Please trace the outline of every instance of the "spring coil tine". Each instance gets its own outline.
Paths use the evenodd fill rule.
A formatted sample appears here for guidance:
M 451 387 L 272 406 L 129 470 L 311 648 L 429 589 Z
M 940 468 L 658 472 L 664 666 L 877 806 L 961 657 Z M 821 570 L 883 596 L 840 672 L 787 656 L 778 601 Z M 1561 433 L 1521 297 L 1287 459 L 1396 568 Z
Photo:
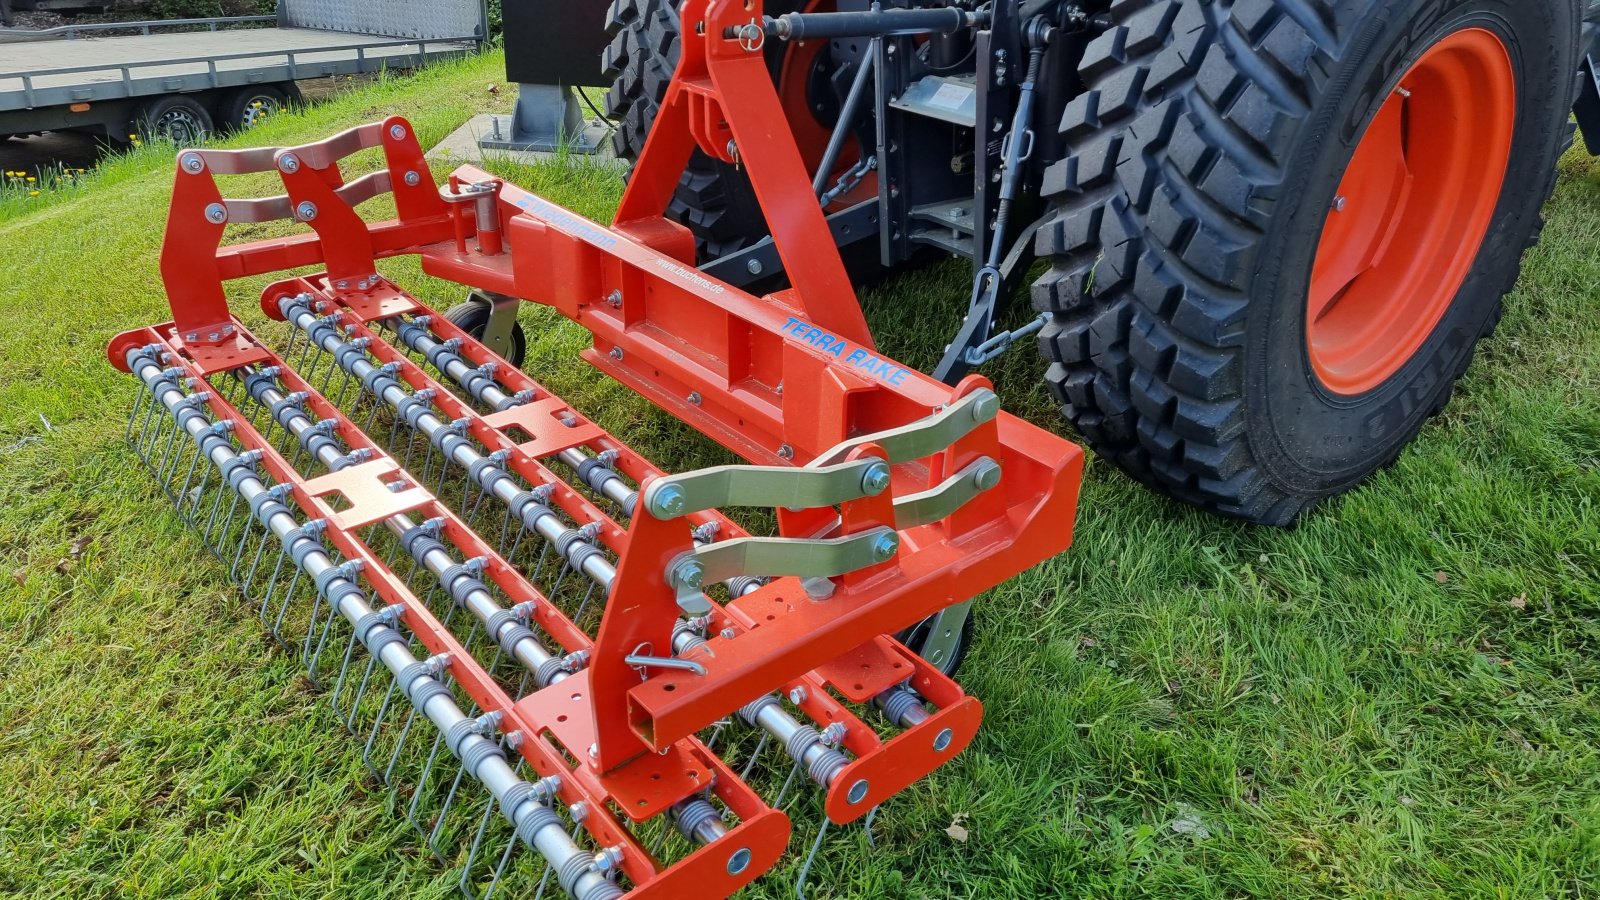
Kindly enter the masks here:
M 804 889 L 812 866 L 831 823 L 830 819 L 824 814 L 816 837 L 797 875 L 795 890 L 797 900 L 806 900 Z
M 426 838 L 427 834 L 418 819 L 418 810 L 423 799 L 426 795 L 427 784 L 431 776 L 433 765 L 438 756 L 438 752 L 444 741 L 444 733 L 437 733 L 429 753 L 425 760 L 410 802 L 407 806 L 406 819 L 420 837 Z
M 427 837 L 426 844 L 441 864 L 448 865 L 445 852 L 439 847 L 438 842 L 447 821 L 447 815 L 459 793 L 459 789 L 465 774 L 465 770 L 457 767 L 455 776 L 448 791 L 444 802 Z
M 187 515 L 183 515 L 185 510 L 185 504 L 190 498 L 189 490 L 202 455 L 196 451 L 189 454 L 190 462 L 182 486 L 177 494 L 176 509 L 187 523 L 191 517 Z M 208 466 L 205 471 L 209 473 L 210 467 Z
M 135 391 L 135 398 L 130 412 L 125 430 L 124 441 L 129 444 L 133 444 L 134 424 L 138 418 L 138 414 L 148 395 L 147 391 L 140 389 Z M 150 412 L 153 412 L 154 401 L 150 400 Z
M 193 500 L 189 503 L 188 510 L 185 520 L 189 526 L 194 527 L 198 526 L 196 511 L 202 503 L 210 484 L 210 479 L 212 468 L 208 465 L 201 470 L 201 480 L 198 486 L 194 489 Z M 200 454 L 196 453 L 196 459 L 200 459 Z
M 260 540 L 256 547 L 250 567 L 245 577 L 243 586 L 246 596 L 250 597 L 255 582 L 255 578 L 265 551 L 270 541 L 270 535 L 263 525 Z
M 361 754 L 361 760 L 371 775 L 386 783 L 384 776 L 373 763 L 371 758 L 373 750 L 391 704 L 392 699 L 397 687 L 397 682 L 391 678 L 388 688 L 384 693 L 383 697 Z
M 796 761 L 790 768 L 787 776 L 772 806 L 777 809 L 781 810 L 784 806 L 784 802 L 789 792 L 795 781 L 796 777 L 802 770 L 800 762 Z
M 586 610 L 596 594 L 598 585 L 594 582 L 590 582 L 583 598 L 578 607 L 574 617 L 574 621 L 581 620 Z
M 273 623 L 272 628 L 274 635 L 278 637 L 286 652 L 293 654 L 295 649 L 282 639 L 281 633 L 285 617 L 297 593 L 304 572 L 296 565 L 294 574 L 284 595 L 282 605 Z M 311 631 L 307 630 L 308 637 Z
M 495 813 L 495 805 L 492 798 L 486 802 L 475 833 L 469 847 L 466 862 L 462 867 L 458 882 L 458 886 L 464 896 L 476 900 L 477 896 L 471 885 L 473 868 L 479 850 L 483 842 L 489 824 Z
M 283 643 L 276 627 L 276 622 L 268 624 L 268 611 L 277 586 L 283 563 L 288 556 L 287 550 L 280 547 L 268 583 L 268 588 L 263 597 L 260 606 L 259 615 L 261 623 L 269 628 L 270 632 Z M 289 650 L 288 645 L 284 643 L 284 649 Z M 262 543 L 263 550 L 267 542 Z
M 356 696 L 350 701 L 350 714 L 344 719 L 344 724 L 347 731 L 354 736 L 356 732 L 356 721 L 360 711 L 360 707 L 367 694 L 372 682 L 372 677 L 377 661 L 374 657 L 368 656 L 366 665 L 356 691 Z
M 770 740 L 770 736 L 764 731 L 739 777 L 741 781 L 747 781 L 751 772 L 764 749 Z
M 413 707 L 407 715 L 401 729 L 400 734 L 390 755 L 390 759 L 385 767 L 382 779 L 386 784 L 392 784 L 395 769 L 410 735 L 412 726 L 417 716 L 417 712 Z

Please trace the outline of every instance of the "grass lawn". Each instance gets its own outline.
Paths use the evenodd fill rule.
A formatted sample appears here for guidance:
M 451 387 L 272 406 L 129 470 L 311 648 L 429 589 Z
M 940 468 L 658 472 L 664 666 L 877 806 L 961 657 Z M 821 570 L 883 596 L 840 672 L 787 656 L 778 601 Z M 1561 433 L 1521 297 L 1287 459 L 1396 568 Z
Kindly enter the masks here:
M 860 827 L 835 833 L 811 876 L 813 898 L 1247 897 L 1600 897 L 1600 167 L 1576 151 L 1566 159 L 1543 244 L 1531 254 L 1500 333 L 1485 346 L 1453 404 L 1391 471 L 1288 532 L 1232 525 L 1157 498 L 1098 460 L 1088 467 L 1076 548 L 980 599 L 977 640 L 962 681 L 988 708 L 979 741 L 951 765 L 882 808 L 870 847 Z M 35 897 L 454 896 L 455 874 L 433 862 L 363 773 L 358 749 L 271 641 L 122 440 L 134 383 L 107 366 L 102 349 L 112 334 L 169 317 L 156 264 L 173 164 L 169 150 L 144 147 L 57 197 L 0 200 L 0 894 Z M 481 109 L 508 110 L 497 54 L 374 85 L 264 126 L 252 143 L 295 144 L 396 111 L 411 117 L 426 145 Z M 725 454 L 576 360 L 587 334 L 538 307 L 524 306 L 532 372 L 672 471 L 723 460 Z M 904 362 L 929 368 L 966 295 L 964 268 L 949 263 L 863 294 L 881 345 Z M 608 219 L 622 182 L 606 169 L 502 166 L 508 176 L 589 216 Z M 1055 422 L 1032 350 L 1021 349 L 992 369 L 1009 408 L 1042 423 Z M 435 305 L 452 303 L 457 292 L 399 260 L 384 271 Z M 793 863 L 746 892 L 752 898 L 792 897 Z M 253 310 L 263 280 L 237 284 L 235 309 Z M 810 825 L 799 824 L 792 849 L 797 864 Z M 945 830 L 958 818 L 969 833 L 962 842 Z

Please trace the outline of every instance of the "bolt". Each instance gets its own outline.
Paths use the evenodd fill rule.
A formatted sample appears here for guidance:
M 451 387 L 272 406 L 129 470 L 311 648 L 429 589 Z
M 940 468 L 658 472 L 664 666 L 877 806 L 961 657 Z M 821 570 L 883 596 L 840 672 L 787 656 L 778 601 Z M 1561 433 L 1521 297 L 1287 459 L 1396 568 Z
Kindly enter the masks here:
M 625 354 L 621 347 L 613 347 L 609 354 L 611 358 L 619 361 L 623 359 Z
M 604 848 L 596 854 L 593 859 L 595 869 L 602 874 L 608 873 L 620 867 L 623 860 L 623 851 L 621 845 L 616 845 Z
M 731 640 L 737 636 L 737 632 L 731 628 L 725 628 L 719 633 L 722 638 L 726 640 Z
M 749 848 L 740 848 L 730 856 L 727 866 L 727 870 L 730 875 L 739 875 L 750 865 L 752 854 Z
M 752 275 L 760 275 L 765 270 L 762 264 L 758 259 L 752 258 L 747 261 L 746 266 L 747 271 Z
M 390 128 L 389 133 L 394 140 L 403 140 L 406 136 L 406 130 L 402 125 L 396 124 Z
M 967 209 L 963 207 L 956 207 L 950 210 L 951 217 L 956 219 L 963 218 L 967 215 Z
M 786 443 L 781 445 L 778 451 L 779 457 L 786 460 L 792 460 L 795 454 L 794 449 Z
M 871 497 L 880 494 L 890 486 L 891 476 L 889 466 L 880 460 L 868 467 L 862 476 L 861 489 Z
M 736 163 L 739 161 L 739 151 L 735 140 L 730 139 L 726 146 L 726 151 L 729 158 Z
M 588 805 L 586 801 L 579 801 L 568 806 L 569 817 L 576 823 L 580 823 L 587 818 L 588 812 Z M 591 745 L 591 757 L 597 755 L 598 749 L 597 745 Z
M 588 756 L 592 759 L 597 758 L 599 750 L 598 743 L 591 743 L 591 744 L 588 750 Z
M 797 706 L 803 705 L 809 696 L 804 686 L 797 686 L 789 692 L 789 698 L 792 703 Z
M 650 504 L 652 513 L 659 518 L 671 518 L 683 513 L 686 507 L 686 498 L 681 487 L 675 484 L 666 484 L 657 489 L 654 493 Z
M 1335 197 L 1332 203 L 1332 209 L 1337 212 L 1341 212 L 1346 209 L 1348 202 L 1347 197 L 1340 195 Z
M 222 224 L 226 222 L 228 217 L 225 206 L 221 203 L 212 203 L 206 207 L 205 214 L 207 220 L 215 224 Z
M 703 399 L 700 393 L 696 391 L 691 391 L 687 398 L 687 402 L 693 405 L 698 406 L 702 404 Z
M 299 219 L 304 222 L 308 222 L 312 221 L 317 217 L 318 211 L 316 205 L 310 201 L 303 201 L 296 207 L 296 214 Z
M 699 589 L 703 584 L 704 572 L 704 565 L 698 560 L 686 556 L 673 564 L 670 575 L 673 581 L 680 586 Z
M 606 302 L 611 306 L 619 309 L 623 302 L 623 295 L 621 291 L 614 289 L 606 298 Z
M 1412 92 L 1408 89 L 1402 86 L 1397 88 L 1397 93 L 1402 97 L 1408 99 L 1412 97 Z
M 417 186 L 420 182 L 420 174 L 415 171 L 409 171 L 405 174 L 404 179 L 405 183 L 409 186 Z
M 953 732 L 951 728 L 946 728 L 939 732 L 934 741 L 933 747 L 936 752 L 943 752 L 949 747 L 953 740 Z
M 285 153 L 278 159 L 278 167 L 282 172 L 290 174 L 297 172 L 300 166 L 300 162 L 295 154 L 291 153 Z
M 892 559 L 899 547 L 899 540 L 898 535 L 892 532 L 886 532 L 878 537 L 872 544 L 872 555 L 876 562 L 882 563 Z
M 869 784 L 867 780 L 863 779 L 855 782 L 850 788 L 847 795 L 847 800 L 852 804 L 860 803 L 865 797 L 869 789 Z
M 192 174 L 197 174 L 204 170 L 204 162 L 196 153 L 184 154 L 181 160 L 181 165 L 184 170 Z

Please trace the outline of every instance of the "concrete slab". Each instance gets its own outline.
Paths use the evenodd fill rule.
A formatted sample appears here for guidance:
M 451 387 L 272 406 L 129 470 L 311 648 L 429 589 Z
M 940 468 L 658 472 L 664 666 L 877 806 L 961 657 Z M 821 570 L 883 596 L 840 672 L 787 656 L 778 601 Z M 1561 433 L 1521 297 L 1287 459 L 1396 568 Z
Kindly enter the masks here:
M 434 147 L 428 150 L 426 155 L 429 160 L 443 164 L 481 163 L 486 157 L 529 164 L 563 159 L 575 165 L 604 165 L 625 169 L 629 162 L 617 158 L 613 152 L 609 140 L 602 141 L 600 151 L 590 155 L 527 151 L 483 150 L 478 143 L 480 138 L 496 133 L 505 134 L 511 127 L 511 114 L 485 114 L 474 117 Z

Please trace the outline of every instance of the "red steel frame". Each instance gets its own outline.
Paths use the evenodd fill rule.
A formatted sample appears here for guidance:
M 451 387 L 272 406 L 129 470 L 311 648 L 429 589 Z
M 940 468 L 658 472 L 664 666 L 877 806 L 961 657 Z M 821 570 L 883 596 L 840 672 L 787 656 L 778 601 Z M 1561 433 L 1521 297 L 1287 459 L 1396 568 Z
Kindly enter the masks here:
M 954 389 L 878 355 L 822 216 L 762 58 L 719 36 L 761 14 L 759 1 L 684 0 L 684 58 L 612 228 L 593 223 L 512 185 L 498 186 L 499 230 L 479 226 L 472 206 L 442 200 L 409 123 L 397 116 L 300 148 L 182 153 L 162 262 L 175 322 L 118 336 L 108 354 L 121 367 L 128 348 L 160 340 L 197 377 L 275 358 L 228 312 L 224 281 L 296 267 L 325 265 L 327 274 L 279 282 L 262 295 L 263 309 L 276 318 L 279 298 L 309 292 L 363 337 L 368 322 L 431 312 L 376 273 L 375 260 L 416 253 L 428 274 L 551 306 L 594 334 L 584 359 L 755 464 L 801 466 L 853 436 L 916 423 L 987 383 L 974 376 Z M 622 659 L 642 644 L 668 648 L 680 608 L 665 575 L 670 559 L 693 548 L 686 522 L 654 518 L 642 505 L 626 529 L 559 480 L 541 461 L 573 444 L 620 453 L 616 467 L 644 488 L 660 472 L 584 418 L 566 444 L 545 439 L 537 417 L 571 411 L 562 404 L 483 416 L 442 389 L 434 401 L 449 418 L 467 417 L 472 436 L 490 451 L 509 450 L 511 467 L 531 483 L 555 485 L 554 502 L 582 521 L 602 522 L 601 541 L 621 558 L 589 669 L 520 701 L 473 692 L 474 699 L 544 738 L 521 751 L 541 774 L 569 770 L 554 745 L 583 761 L 563 791 L 641 819 L 704 787 L 697 778 L 667 778 L 635 805 L 666 752 L 697 774 L 720 765 L 693 735 L 763 692 L 808 686 L 801 709 L 819 724 L 855 718 L 826 688 L 857 704 L 908 678 L 936 711 L 929 720 L 883 742 L 865 724 L 847 729 L 844 747 L 856 758 L 826 797 L 830 819 L 849 822 L 954 756 L 972 739 L 982 713 L 979 703 L 887 635 L 970 598 L 1065 549 L 1070 542 L 1083 459 L 1077 446 L 1004 412 L 931 458 L 896 463 L 890 491 L 831 510 L 779 513 L 781 535 L 808 538 L 835 521 L 838 536 L 893 523 L 892 497 L 931 489 L 982 456 L 1000 462 L 1003 480 L 940 522 L 904 530 L 896 559 L 843 577 L 826 602 L 808 599 L 795 578 L 779 579 L 714 611 L 714 627 L 704 675 L 665 670 L 645 679 Z M 692 238 L 663 212 L 694 147 L 747 166 L 794 287 L 766 297 L 753 296 L 694 271 Z M 738 878 L 708 862 L 709 846 L 666 871 L 630 841 L 623 867 L 645 897 L 725 896 L 771 865 L 787 839 L 787 820 L 756 849 L 757 865 Z M 292 211 L 310 203 L 308 234 L 221 247 L 226 217 Z M 213 176 L 276 169 L 287 196 L 260 201 L 224 201 Z M 329 518 L 318 490 L 356 491 L 382 457 L 311 488 L 278 461 L 306 513 Z M 538 385 L 469 339 L 459 351 L 474 364 L 501 362 L 495 378 L 511 393 Z M 346 184 L 338 160 L 364 147 L 382 147 L 386 167 Z M 397 219 L 369 226 L 353 204 L 388 189 L 396 195 Z M 396 362 L 412 388 L 438 387 L 428 374 L 378 339 L 369 348 L 381 362 Z M 424 609 L 410 624 L 435 653 L 459 649 Z M 746 827 L 782 817 L 752 795 L 736 797 Z M 571 623 L 539 622 L 572 650 L 590 643 Z M 465 165 L 449 176 L 452 186 L 493 181 L 487 172 Z M 606 846 L 619 841 L 605 816 L 584 822 Z M 347 555 L 363 555 L 346 528 L 329 527 Z M 441 339 L 465 336 L 436 315 L 430 327 Z M 720 523 L 725 537 L 744 533 L 718 513 L 693 518 Z M 845 789 L 865 777 L 872 790 L 852 804 Z M 948 727 L 957 737 L 937 752 L 930 735 Z M 374 584 L 393 603 L 402 585 Z M 719 769 L 732 794 L 747 788 Z M 351 446 L 368 445 L 352 425 Z M 884 455 L 870 444 L 852 455 Z

